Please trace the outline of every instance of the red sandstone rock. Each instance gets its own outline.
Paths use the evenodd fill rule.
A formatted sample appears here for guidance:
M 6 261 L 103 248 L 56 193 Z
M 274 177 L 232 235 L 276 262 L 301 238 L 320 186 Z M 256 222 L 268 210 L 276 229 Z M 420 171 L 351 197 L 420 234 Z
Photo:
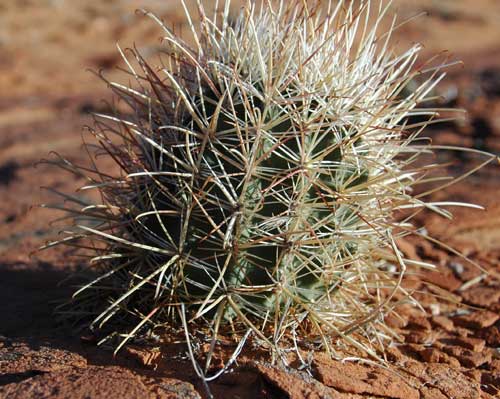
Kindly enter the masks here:
M 405 343 L 413 343 L 426 345 L 430 345 L 434 343 L 438 337 L 438 332 L 430 330 L 426 331 L 420 330 L 411 330 L 406 333 L 405 339 Z
M 490 362 L 489 367 L 492 372 L 493 371 L 500 372 L 500 359 L 494 359 Z
M 411 317 L 408 323 L 407 327 L 410 329 L 412 328 L 420 330 L 431 330 L 431 325 L 427 317 L 423 316 L 417 316 L 415 317 Z
M 444 346 L 460 346 L 466 349 L 471 350 L 475 352 L 480 352 L 484 350 L 486 343 L 484 339 L 478 338 L 474 338 L 466 336 L 455 336 L 453 337 L 445 337 L 439 340 L 438 344 L 441 350 Z
M 420 357 L 426 362 L 431 363 L 445 363 L 451 366 L 456 368 L 460 367 L 460 362 L 456 358 L 452 357 L 436 348 L 426 348 L 419 352 Z
M 421 359 L 420 352 L 426 348 L 424 345 L 416 344 L 412 343 L 408 343 L 406 344 L 400 345 L 399 344 L 397 348 L 402 355 L 403 358 L 406 357 L 404 360 L 408 360 L 407 358 L 416 359 Z
M 196 391 L 191 383 L 173 378 L 158 377 L 156 378 L 146 378 L 142 377 L 141 379 L 145 386 L 149 389 L 151 399 L 201 399 L 200 394 Z
M 487 308 L 500 302 L 500 287 L 488 287 L 481 286 L 472 288 L 461 293 L 461 295 L 465 302 L 473 305 Z
M 498 372 L 483 372 L 481 376 L 481 382 L 487 391 L 491 394 L 497 399 L 500 395 L 500 373 Z
M 482 352 L 485 347 L 485 340 L 477 338 L 465 337 L 460 337 L 456 339 L 455 340 L 456 345 L 458 345 L 471 350 L 475 352 Z
M 12 340 L 4 337 L 0 337 L 0 374 L 15 374 L 27 372 L 47 372 L 76 367 L 83 367 L 87 365 L 87 361 L 81 356 L 75 353 L 69 351 L 51 347 L 51 343 L 19 339 L 18 341 Z
M 408 320 L 398 314 L 394 314 L 392 313 L 385 316 L 384 319 L 388 326 L 392 328 L 403 328 L 408 324 Z
M 398 399 L 420 399 L 419 391 L 410 385 L 403 379 L 397 375 L 380 368 L 347 362 L 346 363 L 320 360 L 316 359 L 314 365 L 319 381 L 328 386 L 343 392 L 366 395 L 372 395 Z
M 151 348 L 143 348 L 132 346 L 128 346 L 124 348 L 124 352 L 125 356 L 133 360 L 142 366 L 150 368 L 156 369 L 160 363 L 162 358 L 162 353 L 158 350 L 151 350 Z
M 412 361 L 406 363 L 404 369 L 409 373 L 417 378 L 422 383 L 437 389 L 448 398 L 459 399 L 479 399 L 481 394 L 480 384 L 465 376 L 459 371 L 446 365 L 438 363 L 432 363 L 424 364 Z
M 459 326 L 456 325 L 453 331 L 454 334 L 459 337 L 468 337 L 474 335 L 474 331 L 476 331 L 472 329 Z
M 462 285 L 462 281 L 456 278 L 451 271 L 447 270 L 448 271 L 427 271 L 421 274 L 423 280 L 449 291 L 454 291 L 458 289 Z
M 482 271 L 474 265 L 472 265 L 466 262 L 460 262 L 463 268 L 463 271 L 456 277 L 459 277 L 463 282 L 467 282 L 476 278 L 483 273 L 482 272 Z
M 500 327 L 499 323 L 496 323 L 496 324 L 487 328 L 482 329 L 477 332 L 477 336 L 484 339 L 488 345 L 488 346 L 495 347 L 500 347 Z
M 443 316 L 433 316 L 431 319 L 431 323 L 435 326 L 439 327 L 444 330 L 448 332 L 452 331 L 454 327 L 453 321 L 447 317 Z
M 322 398 L 356 399 L 356 397 L 345 395 L 333 389 L 320 384 L 320 383 L 311 379 L 307 381 L 296 375 L 299 373 L 287 373 L 276 367 L 271 367 L 260 365 L 255 365 L 256 368 L 267 382 L 279 389 L 281 395 L 290 399 L 324 399 Z
M 450 399 L 442 393 L 439 389 L 425 386 L 420 389 L 421 397 L 421 399 Z
M 481 376 L 481 382 L 484 384 L 494 385 L 495 386 L 500 387 L 500 372 L 483 372 Z
M 472 368 L 476 368 L 486 363 L 490 362 L 492 357 L 490 352 L 484 352 L 480 353 L 471 351 L 459 346 L 448 346 L 443 349 L 443 351 L 452 356 L 458 359 L 461 365 L 465 367 Z
M 401 251 L 402 251 L 406 258 L 413 260 L 421 260 L 417 252 L 416 247 L 414 244 L 407 240 L 403 238 L 400 238 L 396 240 L 396 242 L 397 248 Z
M 482 376 L 482 372 L 480 370 L 476 369 L 472 369 L 464 372 L 464 376 L 465 375 L 475 381 L 481 383 Z
M 12 399 L 41 398 L 61 399 L 74 398 L 113 399 L 134 399 L 138 398 L 153 399 L 149 391 L 132 372 L 124 368 L 112 367 L 92 367 L 56 371 L 45 373 L 19 383 L 8 384 L 0 388 L 0 397 Z M 169 398 L 173 399 L 174 395 Z
M 473 329 L 480 329 L 492 326 L 500 317 L 498 313 L 487 311 L 475 311 L 469 314 L 459 316 L 454 319 L 454 323 L 457 325 Z

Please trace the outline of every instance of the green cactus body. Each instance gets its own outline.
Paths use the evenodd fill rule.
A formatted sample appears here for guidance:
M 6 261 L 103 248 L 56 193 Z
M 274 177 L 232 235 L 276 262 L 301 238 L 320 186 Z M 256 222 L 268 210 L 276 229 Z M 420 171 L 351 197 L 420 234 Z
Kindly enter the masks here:
M 318 105 L 305 104 L 301 99 L 292 103 L 295 113 L 278 110 L 274 104 L 265 106 L 257 96 L 249 98 L 250 107 L 245 107 L 240 96 L 233 95 L 231 101 L 222 99 L 206 88 L 203 102 L 195 98 L 193 102 L 198 113 L 206 119 L 211 129 L 201 133 L 189 116 L 185 117 L 183 125 L 199 134 L 188 150 L 199 159 L 196 176 L 179 179 L 175 182 L 168 178 L 164 185 L 171 192 L 148 211 L 165 211 L 174 209 L 179 213 L 147 228 L 157 236 L 162 236 L 162 225 L 175 240 L 184 241 L 181 259 L 178 263 L 178 279 L 184 282 L 184 289 L 178 291 L 179 300 L 199 305 L 217 283 L 215 293 L 223 295 L 237 294 L 243 308 L 252 313 L 272 312 L 283 305 L 284 299 L 276 287 L 278 282 L 307 303 L 316 301 L 326 294 L 332 294 L 331 288 L 340 284 L 337 277 L 330 275 L 331 254 L 336 254 L 348 264 L 355 253 L 356 243 L 334 239 L 340 219 L 349 219 L 348 225 L 355 226 L 359 221 L 351 207 L 338 201 L 337 186 L 352 188 L 367 181 L 368 171 L 360 165 L 347 165 L 343 163 L 341 149 L 354 134 L 323 115 L 318 122 L 311 115 Z M 184 167 L 174 161 L 163 164 L 165 170 L 187 175 L 192 173 L 191 165 Z M 188 159 L 185 149 L 176 149 L 169 149 L 183 160 Z M 234 156 L 244 152 L 243 146 L 249 149 L 250 159 L 242 159 Z M 172 140 L 176 144 L 184 142 L 183 138 L 181 133 Z M 238 140 L 238 130 L 246 132 L 245 141 Z M 317 234 L 329 237 L 325 245 L 317 238 Z M 192 193 L 187 193 L 185 187 L 191 187 L 198 199 L 193 201 Z M 177 197 L 182 203 L 175 205 L 169 198 Z M 235 312 L 228 308 L 225 316 L 233 317 Z M 353 145 L 358 146 L 361 141 L 358 137 Z M 300 126 L 304 121 L 310 126 Z

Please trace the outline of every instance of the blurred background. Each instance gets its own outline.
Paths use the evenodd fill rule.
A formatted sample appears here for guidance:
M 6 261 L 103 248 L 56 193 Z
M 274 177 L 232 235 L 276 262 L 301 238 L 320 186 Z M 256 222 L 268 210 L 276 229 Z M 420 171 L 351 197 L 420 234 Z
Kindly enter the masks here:
M 52 322 L 52 301 L 65 296 L 68 288 L 58 283 L 77 265 L 68 259 L 65 248 L 57 248 L 41 253 L 31 253 L 59 230 L 49 222 L 61 214 L 33 207 L 34 204 L 53 201 L 54 197 L 40 186 L 73 194 L 84 182 L 46 165 L 34 165 L 54 150 L 79 165 L 88 162 L 82 146 L 82 127 L 91 123 L 90 111 L 107 111 L 105 100 L 110 100 L 110 92 L 102 81 L 89 70 L 102 71 L 108 78 L 126 83 L 128 78 L 116 68 L 124 66 L 116 46 L 127 47 L 136 46 L 144 56 L 153 59 L 160 48 L 161 28 L 151 20 L 135 12 L 136 8 L 146 8 L 164 19 L 167 25 L 181 34 L 187 31 L 183 10 L 178 0 L 0 0 L 0 315 L 0 335 L 11 337 L 52 337 L 63 334 Z M 397 49 L 403 50 L 416 41 L 424 44 L 421 61 L 446 51 L 452 60 L 462 60 L 462 64 L 449 68 L 447 77 L 436 91 L 442 98 L 439 106 L 464 108 L 467 112 L 461 119 L 428 128 L 426 133 L 436 144 L 465 146 L 500 154 L 500 0 L 394 0 L 389 14 L 396 13 L 399 21 L 410 20 L 395 32 L 393 42 Z M 478 286 L 499 293 L 500 225 L 500 170 L 498 165 L 491 165 L 443 193 L 433 194 L 435 200 L 469 201 L 485 205 L 487 211 L 456 210 L 453 223 L 429 214 L 421 215 L 421 221 L 432 235 L 451 244 L 483 266 L 493 271 L 490 277 L 484 277 L 478 269 L 471 270 L 449 253 L 426 243 L 405 242 L 398 243 L 407 256 L 417 259 L 429 259 L 442 267 L 440 278 L 437 274 L 426 276 L 435 284 L 452 291 L 475 279 L 483 285 Z M 481 162 L 481 157 L 448 151 L 439 158 L 450 162 L 449 172 L 457 175 Z M 499 313 L 498 298 L 487 292 L 483 303 L 477 304 L 470 298 L 465 300 Z M 490 346 L 500 347 L 500 335 L 496 327 Z M 195 10 L 195 1 L 186 0 L 189 8 Z M 241 3 L 235 0 L 233 6 L 236 11 Z

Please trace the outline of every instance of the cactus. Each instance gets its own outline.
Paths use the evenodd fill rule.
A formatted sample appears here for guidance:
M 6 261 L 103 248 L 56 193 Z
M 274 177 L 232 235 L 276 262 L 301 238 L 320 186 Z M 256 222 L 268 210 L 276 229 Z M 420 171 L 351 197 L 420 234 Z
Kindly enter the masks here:
M 93 167 L 79 167 L 62 158 L 58 161 L 64 168 L 89 180 L 84 189 L 98 190 L 103 199 L 101 204 L 84 204 L 76 198 L 74 231 L 58 243 L 80 246 L 83 239 L 91 242 L 96 255 L 90 262 L 100 275 L 80 288 L 67 306 L 93 318 L 89 325 L 97 331 L 110 324 L 123 339 L 119 347 L 132 337 L 160 326 L 183 327 L 190 341 L 198 330 L 215 341 L 223 335 L 241 339 L 243 331 L 253 332 L 254 341 L 278 354 L 292 346 L 291 337 L 301 345 L 318 344 L 334 354 L 339 344 L 376 357 L 384 338 L 390 337 L 383 317 L 400 301 L 413 301 L 400 284 L 411 261 L 403 259 L 394 239 L 415 230 L 410 221 L 395 218 L 401 209 L 426 207 L 421 198 L 412 196 L 412 186 L 422 181 L 425 170 L 414 166 L 416 158 L 429 148 L 413 145 L 422 124 L 410 125 L 410 116 L 435 118 L 437 109 L 417 108 L 443 76 L 439 65 L 420 70 L 413 68 L 421 46 L 415 45 L 402 54 L 395 54 L 388 45 L 392 30 L 381 34 L 379 26 L 388 8 L 375 7 L 367 1 L 308 5 L 300 1 L 265 3 L 259 8 L 249 3 L 233 21 L 229 0 L 220 12 L 210 19 L 201 5 L 199 30 L 186 13 L 194 36 L 194 49 L 177 37 L 152 14 L 146 13 L 163 27 L 166 55 L 160 68 L 153 67 L 135 50 L 122 54 L 136 84 L 128 86 L 108 81 L 110 88 L 131 109 L 128 114 L 96 115 L 94 134 L 101 152 L 109 155 L 121 171 L 113 176 Z M 406 89 L 417 75 L 421 82 L 411 93 Z M 375 21 L 367 16 L 375 8 Z

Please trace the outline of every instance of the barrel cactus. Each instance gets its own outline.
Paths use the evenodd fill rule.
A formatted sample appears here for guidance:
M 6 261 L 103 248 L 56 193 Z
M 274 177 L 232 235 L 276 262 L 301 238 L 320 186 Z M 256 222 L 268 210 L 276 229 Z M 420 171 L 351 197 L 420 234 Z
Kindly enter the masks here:
M 145 12 L 164 29 L 164 54 L 160 67 L 153 66 L 136 50 L 121 52 L 135 84 L 107 83 L 130 111 L 108 115 L 96 114 L 94 133 L 99 149 L 91 153 L 91 160 L 103 153 L 113 159 L 119 172 L 112 174 L 95 166 L 79 167 L 60 157 L 59 165 L 89 181 L 83 190 L 98 190 L 103 202 L 93 205 L 71 196 L 64 197 L 76 205 L 69 213 L 74 221 L 72 232 L 56 243 L 85 247 L 96 253 L 90 264 L 99 275 L 80 288 L 68 304 L 71 314 L 80 313 L 93 329 L 123 338 L 119 347 L 131 338 L 155 329 L 183 330 L 189 342 L 202 336 L 212 341 L 212 351 L 221 336 L 240 340 L 251 335 L 253 342 L 279 355 L 291 348 L 321 348 L 334 354 L 340 346 L 377 357 L 390 334 L 383 317 L 399 302 L 413 300 L 402 284 L 407 267 L 419 263 L 405 259 L 397 247 L 395 238 L 415 231 L 410 219 L 397 218 L 399 210 L 427 206 L 420 197 L 412 195 L 412 187 L 426 172 L 413 165 L 426 146 L 413 144 L 423 125 L 438 114 L 435 109 L 418 108 L 441 78 L 440 66 L 414 68 L 421 45 L 416 45 L 399 55 L 389 45 L 393 24 L 384 32 L 379 28 L 387 8 L 364 1 L 312 2 L 283 0 L 276 3 L 264 2 L 259 8 L 250 2 L 235 16 L 228 0 L 211 18 L 199 4 L 199 27 L 186 12 L 193 34 L 192 47 L 171 32 L 155 15 Z

